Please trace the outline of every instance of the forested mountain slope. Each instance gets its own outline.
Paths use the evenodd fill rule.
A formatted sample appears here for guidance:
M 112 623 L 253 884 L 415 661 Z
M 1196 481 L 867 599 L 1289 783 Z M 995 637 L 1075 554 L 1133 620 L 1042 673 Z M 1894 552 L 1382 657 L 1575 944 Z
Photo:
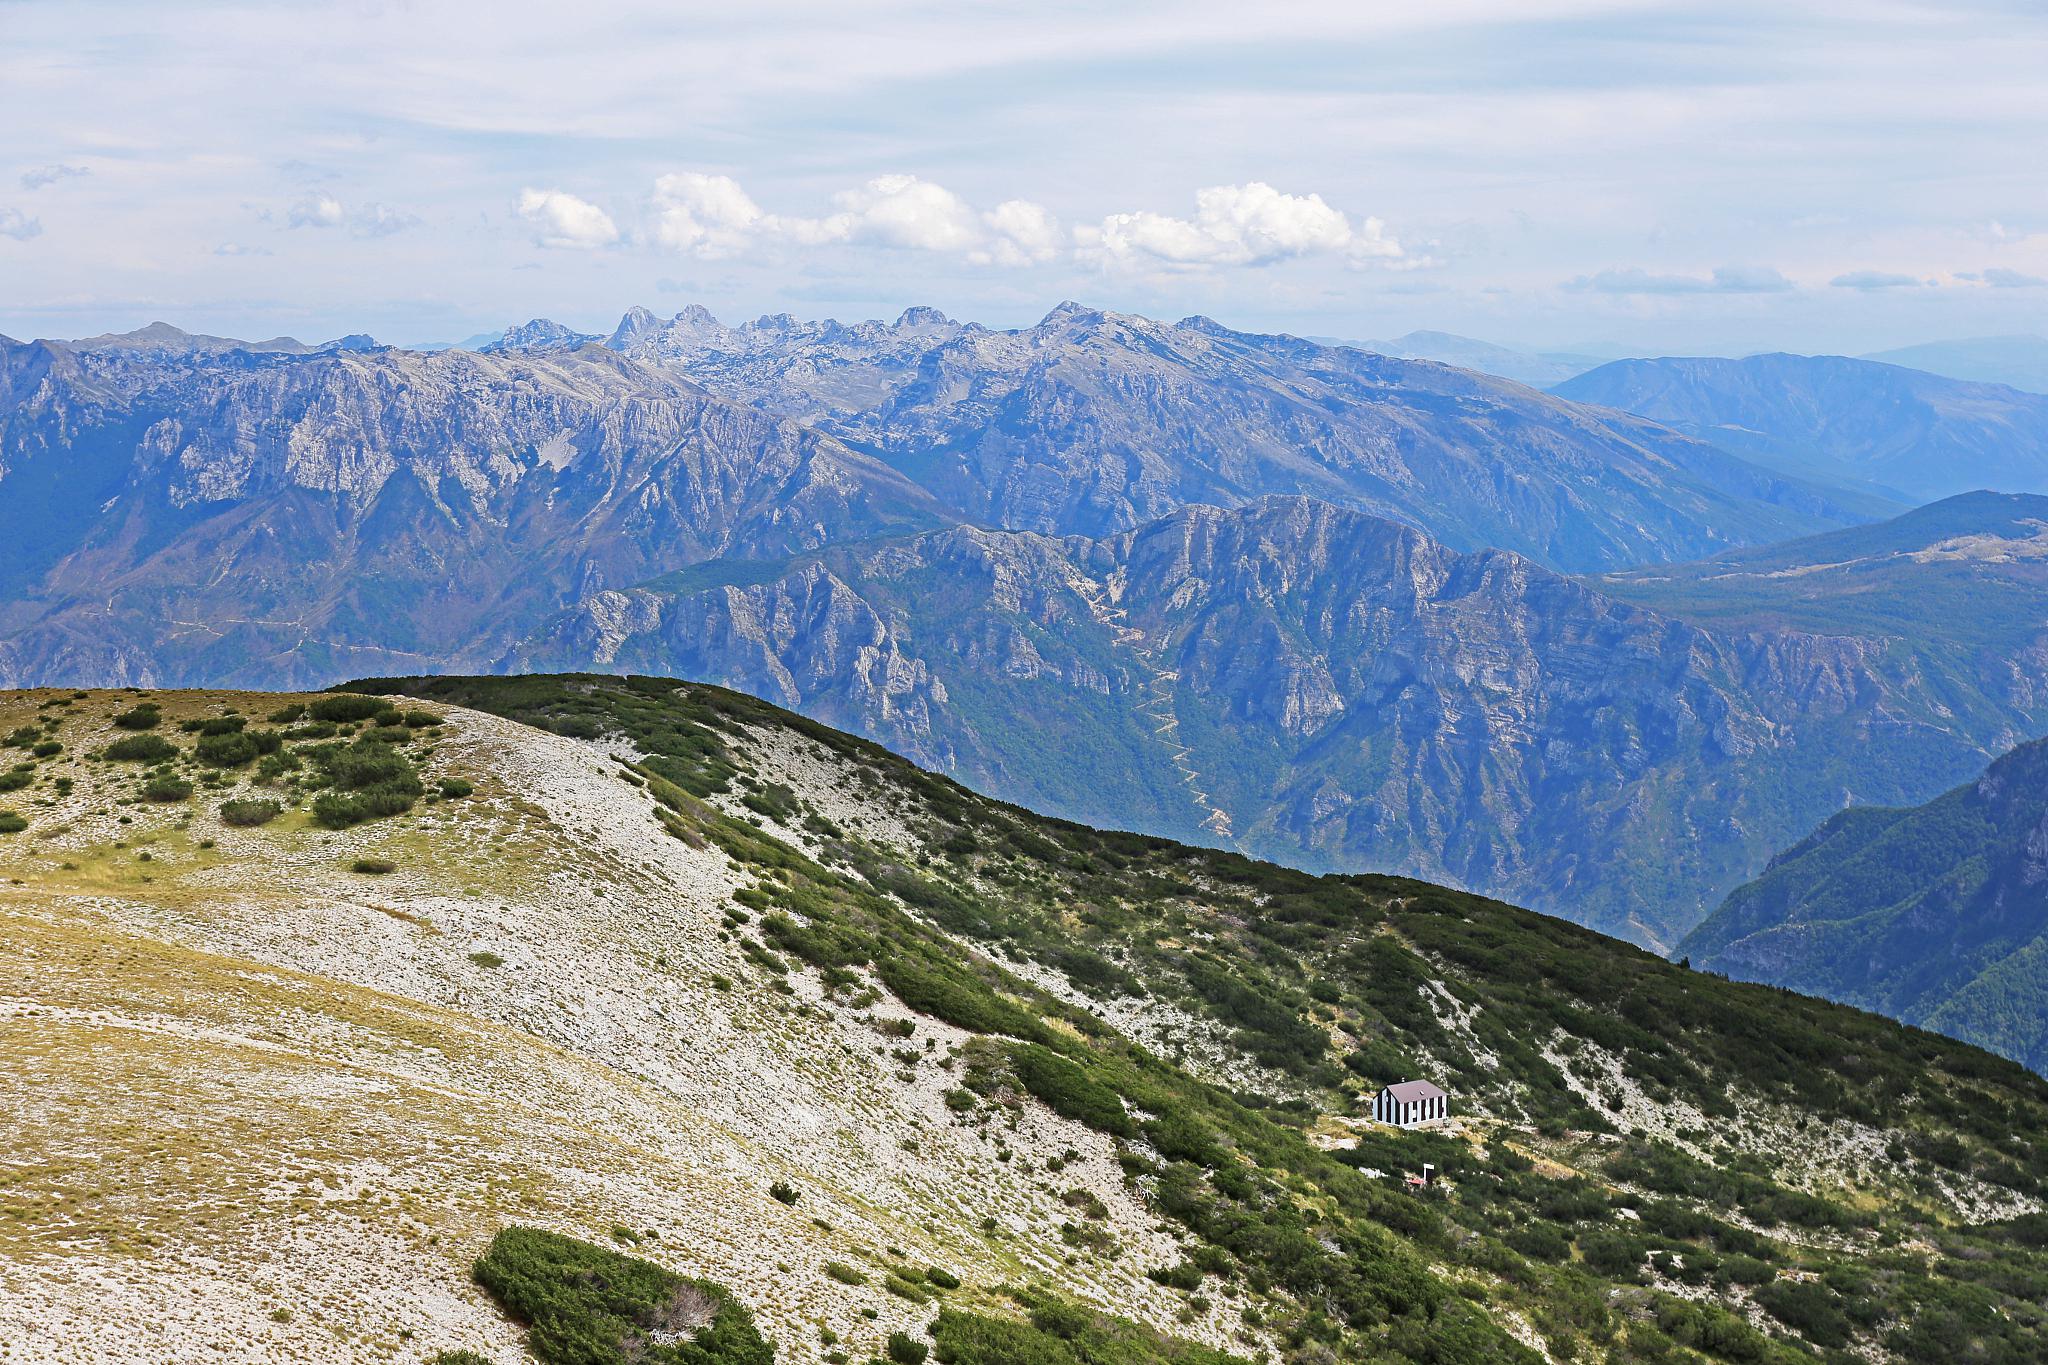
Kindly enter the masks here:
M 2040 1070 L 2048 1069 L 2048 786 L 2048 741 L 2038 741 L 1999 758 L 1979 778 L 1911 810 L 1855 807 L 1836 816 L 1775 860 L 1760 879 L 1739 889 L 1680 946 L 1699 966 L 1859 1005 L 1976 1043 Z

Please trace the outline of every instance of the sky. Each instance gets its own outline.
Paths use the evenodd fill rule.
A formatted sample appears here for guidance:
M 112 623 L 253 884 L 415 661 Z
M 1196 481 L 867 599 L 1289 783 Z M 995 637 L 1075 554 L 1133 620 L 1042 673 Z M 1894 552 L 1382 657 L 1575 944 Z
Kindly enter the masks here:
M 1028 325 L 1064 298 L 1167 318 L 1199 313 L 1236 327 L 1365 340 L 1436 328 L 1527 348 L 1622 353 L 1863 352 L 1948 337 L 2048 331 L 2048 4 L 1613 0 L 1266 3 L 600 3 L 326 0 L 321 4 L 0 0 L 0 334 L 68 338 L 165 320 L 198 332 L 314 340 L 363 331 L 397 344 L 456 339 L 541 315 L 601 333 L 633 304 L 667 314 L 698 302 L 722 316 L 889 317 L 915 304 L 1000 326 Z

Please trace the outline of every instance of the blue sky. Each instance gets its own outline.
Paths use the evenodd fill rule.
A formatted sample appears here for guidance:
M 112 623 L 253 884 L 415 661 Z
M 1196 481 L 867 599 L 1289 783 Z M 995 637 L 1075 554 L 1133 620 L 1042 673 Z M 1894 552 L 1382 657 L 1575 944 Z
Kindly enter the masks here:
M 0 3 L 0 332 L 64 337 L 164 320 L 226 334 L 451 339 L 541 313 L 596 331 L 636 302 L 665 313 L 701 301 L 722 315 L 890 315 L 915 302 L 1002 325 L 1030 322 L 1064 297 L 1164 316 L 1203 313 L 1242 327 L 1375 339 L 1429 326 L 1537 348 L 1865 351 L 1938 337 L 2048 330 L 2048 6 L 2025 4 L 1512 3 L 1452 0 L 1431 4 L 560 4 L 428 3 Z

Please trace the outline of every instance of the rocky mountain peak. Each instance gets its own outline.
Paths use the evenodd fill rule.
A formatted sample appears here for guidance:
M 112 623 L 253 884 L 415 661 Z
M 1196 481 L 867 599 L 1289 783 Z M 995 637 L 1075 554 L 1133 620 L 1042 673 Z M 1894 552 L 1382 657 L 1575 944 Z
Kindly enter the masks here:
M 484 353 L 495 353 L 571 349 L 601 339 L 592 334 L 581 333 L 551 319 L 535 318 L 526 323 L 509 328 L 496 340 L 479 348 Z

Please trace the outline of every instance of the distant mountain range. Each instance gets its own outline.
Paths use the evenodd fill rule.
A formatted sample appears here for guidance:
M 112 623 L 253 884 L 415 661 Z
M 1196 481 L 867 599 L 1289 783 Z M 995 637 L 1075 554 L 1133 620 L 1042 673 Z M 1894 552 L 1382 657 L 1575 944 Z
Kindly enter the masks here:
M 1605 357 L 1559 352 L 1528 352 L 1446 332 L 1417 330 L 1391 340 L 1345 341 L 1323 338 L 1316 339 L 1394 358 L 1430 360 L 1507 379 L 1533 387 L 1546 388 L 1608 363 Z
M 1823 592 L 1798 621 L 1720 621 L 1697 583 L 1665 603 L 1656 578 L 1622 570 L 1856 528 L 1897 508 L 1883 498 L 1777 472 L 1656 422 L 1435 363 L 1062 305 L 1036 326 L 1002 333 L 914 308 L 892 323 L 720 322 L 702 309 L 628 315 L 603 342 L 539 319 L 472 351 L 420 353 L 356 343 L 260 350 L 165 329 L 80 343 L 0 343 L 0 498 L 17 533 L 0 544 L 0 683 L 303 685 L 374 672 L 602 664 L 729 681 L 857 729 L 1000 794 L 1092 820 L 1242 846 L 1312 866 L 1401 868 L 1499 893 L 1663 947 L 1769 856 L 1848 800 L 1918 802 L 2045 727 L 2025 658 L 1925 635 L 1913 615 L 1953 570 L 1922 560 L 1890 611 L 1860 591 Z M 2011 508 L 1950 508 L 1962 535 L 2008 544 Z M 1981 567 L 2023 595 L 2034 567 L 2021 555 Z M 1828 586 L 1827 559 L 1807 559 L 1777 582 Z
M 1861 1006 L 1971 1042 L 2048 1071 L 2048 740 L 2020 747 L 1990 765 L 1982 775 L 1915 809 L 1859 807 L 1841 812 L 1775 860 L 1759 879 L 1739 889 L 1680 945 L 1696 966 Z
M 595 348 L 553 355 L 378 351 L 296 356 L 239 352 L 172 355 L 37 344 L 0 346 L 0 489 L 14 533 L 0 542 L 0 676 L 13 681 L 66 677 L 107 682 L 317 680 L 394 662 L 433 667 L 509 645 L 549 613 L 594 590 L 719 556 L 793 553 L 831 540 L 930 527 L 953 519 L 945 507 L 884 464 L 819 433 L 713 397 L 680 377 Z
M 2048 493 L 2048 397 L 1995 385 L 1956 380 L 1869 360 L 1772 354 L 1733 360 L 1704 358 L 1620 360 L 1556 385 L 1552 392 L 1575 401 L 1615 408 L 1654 419 L 1790 474 L 1837 483 L 1853 483 L 1921 502 L 1979 488 Z
M 1921 344 L 1865 355 L 1864 359 L 1914 368 L 1953 378 L 2005 385 L 2036 393 L 2048 394 L 2048 337 L 2022 334 Z
M 1273 494 L 1306 495 L 1417 526 L 1456 549 L 1507 548 L 1564 571 L 1685 558 L 1899 511 L 1896 504 L 1783 476 L 1637 417 L 1593 410 L 1477 374 L 1281 337 L 1238 333 L 1198 317 L 1171 324 L 1063 303 L 1034 328 L 1000 333 L 914 308 L 893 324 L 804 323 L 781 316 L 730 329 L 699 308 L 663 320 L 631 313 L 607 344 L 632 358 L 676 367 L 714 392 L 814 426 L 878 456 L 971 520 L 1012 529 L 1093 536 L 1128 531 L 1190 502 L 1230 506 Z

